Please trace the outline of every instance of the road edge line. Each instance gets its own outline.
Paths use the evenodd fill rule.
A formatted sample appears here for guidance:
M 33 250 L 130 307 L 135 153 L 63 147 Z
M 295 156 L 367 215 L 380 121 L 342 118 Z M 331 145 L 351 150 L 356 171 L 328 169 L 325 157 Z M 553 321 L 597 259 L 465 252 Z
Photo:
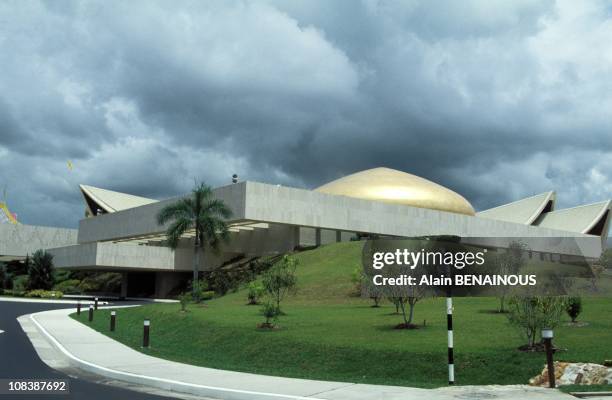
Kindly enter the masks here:
M 195 395 L 212 397 L 230 400 L 277 400 L 281 399 L 294 400 L 324 400 L 312 397 L 308 397 L 233 389 L 188 383 L 169 379 L 152 377 L 113 369 L 105 367 L 80 359 L 71 353 L 52 335 L 36 320 L 35 316 L 49 311 L 44 311 L 35 313 L 29 314 L 29 318 L 48 341 L 67 357 L 70 359 L 71 364 L 81 369 L 107 377 L 133 383 L 160 388 L 166 390 L 185 393 Z

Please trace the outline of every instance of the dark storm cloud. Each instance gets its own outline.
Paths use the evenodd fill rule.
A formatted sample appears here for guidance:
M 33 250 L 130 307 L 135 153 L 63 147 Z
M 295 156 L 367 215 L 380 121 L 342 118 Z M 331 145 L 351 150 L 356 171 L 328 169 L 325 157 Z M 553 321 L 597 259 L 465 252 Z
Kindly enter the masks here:
M 481 209 L 547 190 L 557 189 L 562 207 L 606 199 L 612 195 L 612 137 L 610 133 L 612 102 L 611 60 L 608 47 L 612 24 L 605 3 L 554 2 L 426 1 L 342 1 L 189 2 L 17 2 L 0 4 L 0 166 L 11 206 L 24 222 L 74 226 L 82 211 L 76 184 L 85 183 L 160 199 L 189 190 L 195 178 L 214 184 L 227 183 L 234 171 L 243 178 L 311 188 L 348 173 L 381 165 L 401 169 L 446 185 L 464 195 Z M 67 167 L 68 159 L 76 166 L 71 172 Z

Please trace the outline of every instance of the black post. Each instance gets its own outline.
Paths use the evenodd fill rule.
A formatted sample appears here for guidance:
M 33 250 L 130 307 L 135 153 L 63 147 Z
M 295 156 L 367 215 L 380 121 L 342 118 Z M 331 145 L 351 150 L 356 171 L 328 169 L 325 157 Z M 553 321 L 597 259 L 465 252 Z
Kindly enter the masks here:
M 449 385 L 454 385 L 455 381 L 454 372 L 454 348 L 453 325 L 453 306 L 451 288 L 447 287 L 447 293 L 446 304 L 447 312 L 448 348 L 448 373 Z
M 90 304 L 89 307 L 88 321 L 91 322 L 93 319 L 93 305 Z
M 143 346 L 144 348 L 148 348 L 149 347 L 150 325 L 150 321 L 149 319 L 145 319 L 144 321 L 143 330 Z
M 80 317 L 81 311 L 81 306 L 80 299 L 77 303 L 77 315 L 79 315 Z
M 111 332 L 115 331 L 116 321 L 116 313 L 115 311 L 111 311 L 110 318 L 110 330 Z
M 545 345 L 547 364 L 548 375 L 549 381 L 549 388 L 556 388 L 554 365 L 553 358 L 553 354 L 552 343 L 553 333 L 552 329 L 542 329 L 542 337 Z
M 95 303 L 94 307 L 96 311 L 98 308 L 98 297 L 95 297 Z

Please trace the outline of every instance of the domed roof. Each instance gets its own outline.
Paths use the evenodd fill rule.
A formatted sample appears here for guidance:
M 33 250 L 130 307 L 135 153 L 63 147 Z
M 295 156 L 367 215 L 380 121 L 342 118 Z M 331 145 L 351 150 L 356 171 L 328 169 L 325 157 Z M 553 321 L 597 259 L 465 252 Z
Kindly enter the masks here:
M 319 192 L 336 195 L 342 195 L 355 198 L 407 205 L 415 207 L 437 210 L 475 216 L 475 210 L 464 197 L 449 189 L 423 178 L 408 173 L 388 168 L 380 167 L 358 172 L 338 179 L 314 189 Z

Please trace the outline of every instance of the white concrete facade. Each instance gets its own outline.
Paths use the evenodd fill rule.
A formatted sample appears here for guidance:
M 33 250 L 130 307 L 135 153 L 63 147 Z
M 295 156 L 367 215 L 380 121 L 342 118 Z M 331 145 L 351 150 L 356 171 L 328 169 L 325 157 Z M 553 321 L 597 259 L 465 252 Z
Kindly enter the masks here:
M 229 243 L 222 248 L 220 257 L 208 251 L 202 265 L 208 269 L 236 255 L 254 256 L 288 252 L 301 245 L 315 245 L 347 240 L 356 233 L 383 235 L 393 237 L 406 237 L 432 235 L 453 235 L 467 237 L 593 237 L 585 234 L 487 218 L 328 194 L 313 191 L 247 181 L 214 189 L 214 194 L 232 209 L 234 216 L 227 222 L 237 228 Z M 81 220 L 78 233 L 78 245 L 52 250 L 59 266 L 71 268 L 136 269 L 147 270 L 186 271 L 191 269 L 191 242 L 187 238 L 175 252 L 160 246 L 166 227 L 157 225 L 156 215 L 162 208 L 177 199 L 170 199 Z M 589 256 L 596 257 L 600 248 L 590 250 Z

